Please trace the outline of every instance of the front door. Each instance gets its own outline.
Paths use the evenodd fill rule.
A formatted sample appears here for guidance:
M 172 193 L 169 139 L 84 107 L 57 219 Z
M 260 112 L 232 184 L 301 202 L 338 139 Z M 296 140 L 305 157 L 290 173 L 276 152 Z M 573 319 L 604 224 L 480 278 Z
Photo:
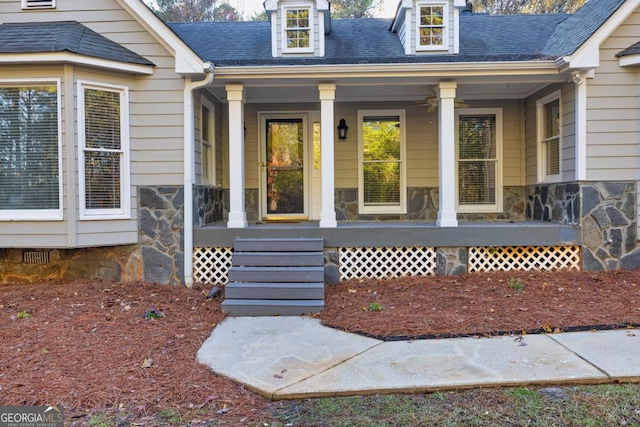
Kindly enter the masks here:
M 306 143 L 307 137 L 306 116 L 284 115 L 263 115 L 261 122 L 263 129 L 263 158 L 261 162 L 262 200 L 262 206 L 263 218 L 269 220 L 295 220 L 308 218 L 306 183 L 307 179 L 306 162 L 307 154 Z

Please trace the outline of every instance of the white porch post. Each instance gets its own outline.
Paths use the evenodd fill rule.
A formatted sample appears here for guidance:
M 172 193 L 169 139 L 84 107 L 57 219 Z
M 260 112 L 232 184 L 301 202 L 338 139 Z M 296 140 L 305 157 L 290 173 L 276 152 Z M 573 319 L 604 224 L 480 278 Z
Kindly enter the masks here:
M 321 166 L 322 188 L 321 213 L 319 226 L 323 228 L 330 228 L 337 227 L 335 208 L 335 200 L 334 191 L 335 187 L 334 170 L 334 105 L 336 85 L 332 83 L 322 83 L 318 85 L 321 107 Z
M 244 141 L 244 96 L 242 84 L 227 84 L 226 88 L 229 111 L 229 157 L 230 201 L 229 214 L 227 228 L 243 228 L 247 227 L 245 204 Z
M 456 94 L 457 82 L 440 82 L 439 87 L 439 190 L 439 208 L 437 222 L 437 226 L 442 227 L 455 227 L 458 225 L 456 213 L 455 193 L 455 165 L 455 125 L 454 102 Z
M 587 157 L 586 153 L 587 145 L 587 133 L 586 129 L 587 123 L 587 73 L 583 72 L 577 72 L 573 74 L 573 78 L 575 85 L 575 149 L 575 181 L 586 181 L 586 165 Z

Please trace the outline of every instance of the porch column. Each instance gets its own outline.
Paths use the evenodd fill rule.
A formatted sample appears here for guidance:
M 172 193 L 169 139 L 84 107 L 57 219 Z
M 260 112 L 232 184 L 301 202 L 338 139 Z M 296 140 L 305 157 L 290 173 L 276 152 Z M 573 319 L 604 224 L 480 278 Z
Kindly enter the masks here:
M 456 178 L 455 173 L 456 169 L 455 158 L 455 125 L 454 102 L 456 94 L 457 82 L 440 82 L 438 87 L 439 93 L 439 196 L 439 208 L 437 222 L 437 226 L 442 227 L 455 227 L 458 225 L 456 216 L 455 187 Z
M 247 227 L 245 204 L 244 141 L 244 96 L 242 84 L 228 84 L 226 86 L 229 114 L 229 177 L 230 181 L 229 194 L 230 202 L 227 228 L 243 228 Z
M 576 72 L 572 74 L 575 85 L 575 174 L 575 181 L 586 181 L 586 165 L 587 157 L 586 153 L 587 143 L 587 133 L 586 129 L 587 123 L 587 73 L 583 72 Z
M 335 208 L 335 197 L 334 192 L 335 188 L 334 169 L 334 105 L 336 85 L 332 83 L 322 83 L 318 85 L 321 107 L 321 167 L 322 187 L 321 214 L 319 226 L 323 228 L 330 228 L 337 227 Z

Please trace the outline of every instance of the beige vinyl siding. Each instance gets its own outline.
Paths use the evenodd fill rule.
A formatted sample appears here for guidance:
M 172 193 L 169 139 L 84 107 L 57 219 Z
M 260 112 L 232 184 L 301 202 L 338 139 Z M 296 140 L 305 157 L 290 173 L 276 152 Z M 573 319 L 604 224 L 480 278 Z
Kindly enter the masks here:
M 636 11 L 600 46 L 600 66 L 596 71 L 594 78 L 586 80 L 588 102 L 587 121 L 587 179 L 592 181 L 609 180 L 637 180 L 639 172 L 638 167 L 638 153 L 637 148 L 640 135 L 639 123 L 640 119 L 638 112 L 640 83 L 638 76 L 637 67 L 620 67 L 615 54 L 637 42 L 640 29 L 640 12 Z
M 561 168 L 562 172 L 562 180 L 566 182 L 575 180 L 575 126 L 575 83 L 568 83 L 562 86 L 561 93 L 562 130 L 561 128 L 562 160 Z
M 124 10 L 116 0 L 58 0 L 56 9 L 22 11 L 19 0 L 0 0 L 0 11 L 5 22 L 42 22 L 74 20 L 152 61 L 156 65 L 151 76 L 142 76 L 83 66 L 70 66 L 73 82 L 63 81 L 62 93 L 69 91 L 68 84 L 72 86 L 71 91 L 77 96 L 76 80 L 81 79 L 99 83 L 123 85 L 129 88 L 131 219 L 75 221 L 78 216 L 78 187 L 77 142 L 77 102 L 73 100 L 73 112 L 63 111 L 63 120 L 72 119 L 73 138 L 63 133 L 63 153 L 73 152 L 75 158 L 70 162 L 64 158 L 64 220 L 56 223 L 24 222 L 0 222 L 0 238 L 11 242 L 0 244 L 0 247 L 74 247 L 128 244 L 138 242 L 137 205 L 138 186 L 183 186 L 183 101 L 184 79 L 175 73 L 175 62 L 172 54 Z M 25 66 L 3 67 L 0 73 L 0 78 L 36 74 L 51 77 L 61 76 L 62 66 L 58 67 L 57 75 L 53 75 L 43 67 Z M 73 182 L 75 188 L 69 188 L 66 182 Z M 70 142 L 74 145 L 71 151 L 67 147 Z M 68 170 L 68 164 L 73 164 L 73 170 Z M 63 122 L 63 131 L 69 127 Z M 77 174 L 70 180 L 70 173 Z M 75 215 L 69 215 L 72 208 Z M 44 227 L 49 232 L 41 232 Z M 67 105 L 63 98 L 62 105 Z

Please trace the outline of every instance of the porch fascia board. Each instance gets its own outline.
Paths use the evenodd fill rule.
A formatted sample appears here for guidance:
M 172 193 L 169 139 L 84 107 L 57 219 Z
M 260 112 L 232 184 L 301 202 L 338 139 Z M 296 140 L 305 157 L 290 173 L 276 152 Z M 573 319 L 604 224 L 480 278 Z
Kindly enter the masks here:
M 352 78 L 373 77 L 441 77 L 445 72 L 448 78 L 458 77 L 493 76 L 524 76 L 531 75 L 560 76 L 557 61 L 518 62 L 490 62 L 474 63 L 398 64 L 361 64 L 317 65 L 261 66 L 220 66 L 216 67 L 216 79 L 228 78 L 239 79 L 273 78 L 280 77 L 307 79 L 314 78 L 339 78 L 348 77 Z
M 338 222 L 337 228 L 320 228 L 317 223 L 251 225 L 242 229 L 229 229 L 221 224 L 198 227 L 194 227 L 194 247 L 233 247 L 234 239 L 239 237 L 262 238 L 298 238 L 302 237 L 323 238 L 325 247 L 407 247 L 420 246 L 443 247 L 534 246 L 562 246 L 581 245 L 581 227 L 576 225 L 568 225 L 544 222 L 526 221 L 512 223 L 500 222 L 459 222 L 457 227 L 439 227 L 433 222 L 398 222 L 386 223 L 366 222 Z

